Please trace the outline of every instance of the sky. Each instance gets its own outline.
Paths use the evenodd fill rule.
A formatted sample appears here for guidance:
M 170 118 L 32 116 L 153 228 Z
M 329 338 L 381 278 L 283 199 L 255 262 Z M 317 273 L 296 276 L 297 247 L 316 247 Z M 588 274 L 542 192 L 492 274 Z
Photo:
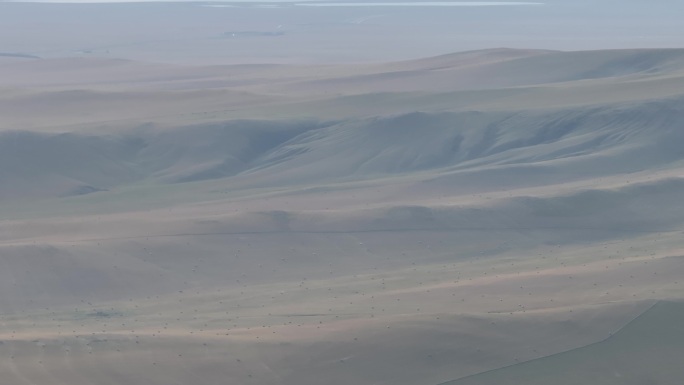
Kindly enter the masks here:
M 0 52 L 49 58 L 81 56 L 185 64 L 288 63 L 319 63 L 378 62 L 411 59 L 463 51 L 504 47 L 563 50 L 684 47 L 684 2 L 665 1 L 654 3 L 631 0 L 606 0 L 599 2 L 583 0 L 553 0 L 522 2 L 508 2 L 504 5 L 490 5 L 498 2 L 463 2 L 435 1 L 420 2 L 374 1 L 358 2 L 364 6 L 352 6 L 346 1 L 311 2 L 304 0 L 293 2 L 275 0 L 267 3 L 165 2 L 78 4 L 0 2 Z M 87 0 L 46 0 L 51 1 L 91 1 Z

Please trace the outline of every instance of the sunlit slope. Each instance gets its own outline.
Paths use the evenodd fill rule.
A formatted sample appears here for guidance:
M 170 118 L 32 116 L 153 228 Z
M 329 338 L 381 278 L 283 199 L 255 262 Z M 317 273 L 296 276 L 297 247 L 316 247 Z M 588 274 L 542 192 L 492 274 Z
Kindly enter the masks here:
M 439 92 L 459 90 L 481 90 L 602 79 L 640 77 L 668 73 L 677 73 L 684 70 L 684 50 L 679 49 L 665 50 L 613 50 L 569 52 L 501 49 L 494 49 L 446 55 L 427 59 L 376 66 L 357 71 L 363 73 L 344 76 L 338 74 L 315 80 L 294 80 L 281 86 L 300 91 L 317 92 L 323 89 L 338 93 L 394 92 L 399 91 L 424 91 Z
M 246 65 L 185 67 L 106 59 L 73 58 L 36 60 L 17 63 L 0 63 L 0 68 L 6 76 L 0 82 L 0 112 L 3 116 L 1 130 L 25 129 L 58 132 L 75 130 L 102 131 L 153 123 L 165 126 L 206 122 L 222 122 L 239 118 L 296 118 L 309 117 L 342 119 L 404 113 L 412 111 L 519 110 L 584 106 L 642 100 L 665 99 L 680 95 L 684 66 L 683 51 L 674 49 L 563 52 L 499 49 L 461 53 L 415 61 L 369 65 L 323 66 Z
M 330 384 L 341 385 L 348 383 L 407 384 L 437 383 L 454 376 L 476 373 L 494 366 L 509 365 L 519 359 L 528 359 L 561 349 L 570 349 L 600 338 L 621 327 L 623 318 L 632 318 L 644 309 L 643 305 L 610 305 L 603 309 L 577 309 L 572 321 L 563 320 L 559 314 L 539 314 L 534 317 L 466 317 L 444 314 L 412 314 L 394 318 L 381 315 L 350 318 L 349 314 L 337 313 L 327 314 L 282 312 L 277 308 L 269 318 L 233 312 L 224 317 L 215 312 L 210 319 L 204 308 L 196 321 L 193 307 L 176 308 L 191 312 L 187 316 L 176 311 L 171 315 L 168 308 L 159 307 L 145 311 L 163 311 L 164 318 L 152 314 L 148 317 L 133 309 L 128 312 L 107 309 L 96 311 L 85 310 L 31 317 L 42 327 L 46 318 L 58 317 L 62 325 L 52 324 L 53 334 L 24 334 L 19 328 L 15 334 L 3 335 L 0 352 L 5 358 L 0 365 L 0 372 L 7 384 L 26 383 L 63 385 L 134 383 L 183 385 L 195 381 L 210 385 L 224 384 L 228 381 L 246 384 L 317 384 L 325 377 Z M 131 330 L 111 331 L 123 324 Z M 183 324 L 192 325 L 190 330 L 179 329 Z M 4 321 L 15 326 L 8 316 Z M 64 318 L 75 317 L 75 323 Z
M 0 273 L 1 305 L 6 309 L 27 309 L 45 306 L 66 305 L 84 300 L 99 301 L 187 290 L 194 286 L 227 286 L 307 279 L 322 279 L 423 264 L 465 262 L 474 258 L 533 257 L 540 244 L 570 247 L 651 236 L 664 239 L 660 247 L 676 256 L 682 246 L 678 240 L 684 221 L 684 211 L 679 203 L 684 190 L 682 179 L 668 179 L 654 183 L 641 183 L 608 190 L 594 189 L 548 196 L 520 196 L 513 198 L 487 198 L 477 204 L 458 198 L 438 200 L 433 204 L 405 205 L 390 202 L 372 209 L 339 208 L 331 212 L 324 207 L 336 203 L 307 195 L 301 199 L 315 206 L 308 209 L 270 210 L 253 200 L 207 204 L 204 209 L 191 207 L 164 208 L 122 215 L 107 213 L 85 216 L 67 218 L 12 220 L 4 222 L 0 248 L 4 268 Z M 610 246 L 617 255 L 632 255 L 635 244 Z M 286 197 L 270 198 L 268 205 L 285 205 L 292 202 Z M 657 245 L 651 241 L 639 253 L 648 253 Z
M 604 341 L 581 348 L 501 369 L 446 383 L 450 385 L 471 384 L 483 385 L 507 383 L 512 385 L 523 384 L 595 384 L 599 385 L 626 384 L 679 384 L 684 374 L 684 369 L 681 365 L 681 358 L 684 353 L 684 307 L 681 303 L 667 302 L 659 302 L 615 334 Z
M 456 53 L 416 60 L 378 64 L 336 65 L 253 65 L 175 66 L 167 64 L 154 64 L 115 59 L 78 57 L 55 59 L 25 59 L 1 62 L 0 67 L 11 76 L 0 81 L 0 86 L 25 87 L 75 87 L 148 90 L 171 90 L 237 88 L 255 87 L 260 90 L 279 90 L 297 94 L 334 92 L 346 94 L 350 93 L 396 91 L 427 91 L 436 92 L 469 89 L 486 89 L 622 77 L 639 77 L 677 73 L 683 70 L 684 49 L 641 49 L 578 51 L 527 50 L 500 48 Z

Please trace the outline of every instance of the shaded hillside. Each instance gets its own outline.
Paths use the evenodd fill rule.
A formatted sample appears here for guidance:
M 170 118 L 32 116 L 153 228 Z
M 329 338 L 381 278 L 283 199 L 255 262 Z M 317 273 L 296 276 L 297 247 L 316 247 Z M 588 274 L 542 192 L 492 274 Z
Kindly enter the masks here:
M 322 179 L 378 177 L 430 170 L 440 171 L 424 177 L 429 179 L 441 174 L 458 182 L 487 184 L 491 174 L 516 174 L 510 185 L 501 179 L 494 181 L 502 186 L 549 183 L 553 178 L 566 180 L 619 172 L 632 172 L 652 167 L 667 165 L 684 160 L 684 152 L 675 144 L 684 138 L 680 128 L 684 123 L 681 100 L 556 111 L 507 113 L 415 113 L 342 123 L 294 138 L 264 158 L 264 168 L 252 173 L 249 177 L 277 178 L 278 183 L 311 182 Z
M 141 182 L 160 184 L 208 180 L 234 177 L 240 186 L 274 187 L 416 175 L 436 186 L 488 190 L 546 184 L 648 169 L 681 166 L 684 156 L 680 145 L 684 140 L 684 107 L 681 98 L 601 107 L 529 112 L 479 112 L 411 113 L 329 123 L 310 121 L 232 121 L 221 124 L 192 125 L 170 129 L 141 128 L 121 134 L 100 135 L 75 133 L 57 134 L 22 132 L 5 132 L 0 135 L 0 196 L 3 200 L 65 196 L 114 189 Z
M 237 121 L 219 125 L 186 127 L 182 129 L 157 132 L 144 128 L 138 129 L 132 134 L 104 135 L 99 136 L 75 133 L 49 134 L 24 131 L 0 132 L 0 200 L 4 200 L 66 196 L 111 189 L 147 180 L 159 183 L 210 179 L 234 175 L 251 167 L 253 160 L 303 131 L 316 127 L 315 123 L 301 122 L 281 122 Z

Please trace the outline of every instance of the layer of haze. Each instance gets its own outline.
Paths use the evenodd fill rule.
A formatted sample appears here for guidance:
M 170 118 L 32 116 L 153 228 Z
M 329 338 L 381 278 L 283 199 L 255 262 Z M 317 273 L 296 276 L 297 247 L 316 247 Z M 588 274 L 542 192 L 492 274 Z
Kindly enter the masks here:
M 640 2 L 600 3 L 549 1 L 540 6 L 444 7 L 205 7 L 200 4 L 0 4 L 0 364 L 1 385 L 185 385 L 189 384 L 330 385 L 677 384 L 684 378 L 684 278 L 684 57 L 675 1 L 646 9 Z
M 485 6 L 400 6 L 350 7 L 324 6 L 348 2 L 275 2 L 191 3 L 53 4 L 0 2 L 0 53 L 30 55 L 46 58 L 83 56 L 194 64 L 264 63 L 330 63 L 405 60 L 460 51 L 501 47 L 570 50 L 630 48 L 682 47 L 681 17 L 684 13 L 684 3 L 677 1 L 644 2 L 631 0 L 623 1 L 550 0 L 529 5 Z M 463 4 L 463 2 L 425 2 L 429 4 Z M 224 6 L 220 8 L 204 6 L 208 4 Z

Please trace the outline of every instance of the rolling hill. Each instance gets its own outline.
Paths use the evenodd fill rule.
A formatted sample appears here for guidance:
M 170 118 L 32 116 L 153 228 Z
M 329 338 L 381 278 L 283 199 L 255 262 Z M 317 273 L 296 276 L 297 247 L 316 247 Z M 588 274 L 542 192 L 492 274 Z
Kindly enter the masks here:
M 667 49 L 576 51 L 494 49 L 382 64 L 325 65 L 187 66 L 104 59 L 3 59 L 0 86 L 0 381 L 9 385 L 162 384 L 318 384 L 324 379 L 333 384 L 467 384 L 522 383 L 678 384 L 683 263 L 684 189 L 684 51 Z

